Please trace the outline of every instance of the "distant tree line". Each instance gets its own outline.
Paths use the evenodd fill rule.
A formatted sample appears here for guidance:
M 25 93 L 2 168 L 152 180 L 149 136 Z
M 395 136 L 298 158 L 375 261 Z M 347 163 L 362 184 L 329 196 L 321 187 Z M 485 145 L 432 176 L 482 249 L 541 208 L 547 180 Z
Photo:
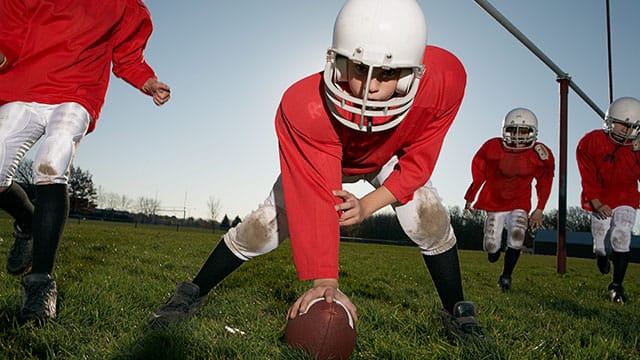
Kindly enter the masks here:
M 209 208 L 209 219 L 178 217 L 158 214 L 162 211 L 161 202 L 157 199 L 145 197 L 130 198 L 125 195 L 97 190 L 93 182 L 91 173 L 71 164 L 69 176 L 70 216 L 91 219 L 183 226 L 204 227 L 214 229 L 227 230 L 243 221 L 238 215 L 232 220 L 225 214 L 220 222 L 216 221 L 221 203 L 214 197 L 210 197 L 207 204 Z M 359 224 L 341 228 L 341 237 L 372 239 L 401 244 L 413 244 L 401 227 L 395 215 L 391 213 L 376 213 Z M 458 241 L 458 247 L 462 249 L 482 249 L 483 230 L 486 214 L 481 211 L 466 214 L 459 206 L 449 208 L 451 223 Z M 566 217 L 566 231 L 590 231 L 590 214 L 579 207 L 568 207 Z M 36 197 L 32 165 L 32 160 L 25 158 L 18 166 L 14 180 L 25 188 L 32 200 Z M 558 209 L 553 209 L 543 215 L 543 229 L 557 229 Z M 528 231 L 525 241 L 525 246 L 531 247 L 535 235 L 535 231 Z
M 399 244 L 414 244 L 403 231 L 394 213 L 379 213 L 371 216 L 359 224 L 341 228 L 342 237 L 382 240 Z M 461 249 L 482 250 L 484 222 L 487 214 L 482 211 L 476 211 L 472 213 L 465 213 L 459 206 L 449 207 L 452 228 L 456 235 L 458 247 Z M 569 207 L 567 211 L 566 224 L 567 231 L 590 232 L 590 214 L 579 207 Z M 548 229 L 553 230 L 557 229 L 558 210 L 554 209 L 543 214 L 543 224 L 542 229 Z M 528 230 L 525 239 L 525 246 L 532 247 L 536 231 Z
M 241 222 L 240 216 L 236 216 L 231 222 L 226 214 L 222 222 L 216 221 L 220 206 L 220 202 L 212 196 L 208 202 L 210 219 L 187 217 L 180 218 L 174 215 L 165 215 L 159 214 L 163 211 L 160 200 L 147 197 L 130 198 L 125 195 L 102 191 L 94 185 L 92 174 L 72 164 L 69 171 L 68 187 L 70 203 L 70 217 L 112 221 L 198 227 L 227 230 Z M 32 170 L 33 162 L 30 158 L 25 158 L 20 162 L 13 180 L 23 187 L 33 202 L 37 197 L 35 181 Z

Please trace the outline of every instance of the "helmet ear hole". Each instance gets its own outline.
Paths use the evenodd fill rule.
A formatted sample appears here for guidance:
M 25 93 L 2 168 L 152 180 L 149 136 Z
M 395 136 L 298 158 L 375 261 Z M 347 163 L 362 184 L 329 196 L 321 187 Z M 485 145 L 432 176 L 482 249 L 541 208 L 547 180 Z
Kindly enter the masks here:
M 333 81 L 336 83 L 343 82 L 348 80 L 347 75 L 348 71 L 347 70 L 347 66 L 348 62 L 346 57 L 342 56 L 336 56 L 335 60 L 334 67 Z
M 402 96 L 406 95 L 408 93 L 415 78 L 414 73 L 412 69 L 402 69 L 399 78 L 396 89 L 396 93 Z

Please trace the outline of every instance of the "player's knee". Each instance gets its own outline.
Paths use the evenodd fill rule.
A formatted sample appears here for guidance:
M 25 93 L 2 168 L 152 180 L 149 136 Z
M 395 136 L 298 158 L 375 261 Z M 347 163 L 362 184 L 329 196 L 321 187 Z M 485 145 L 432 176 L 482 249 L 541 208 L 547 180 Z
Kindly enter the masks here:
M 631 239 L 630 233 L 625 231 L 621 229 L 613 229 L 611 236 L 611 246 L 614 251 L 619 252 L 626 252 L 630 250 L 630 237 Z
M 449 245 L 453 242 L 455 245 L 455 237 L 451 228 L 449 214 L 442 204 L 438 201 L 432 201 L 428 202 L 422 202 L 417 212 L 415 228 L 411 229 L 405 229 L 409 237 L 422 249 L 428 252 L 435 251 Z
M 432 239 L 428 242 L 436 242 L 448 238 L 450 227 L 450 220 L 449 215 L 443 205 L 438 202 L 432 202 L 428 203 L 423 203 L 418 212 L 418 222 L 415 231 L 415 238 L 420 239 Z
M 500 249 L 499 245 L 493 242 L 484 241 L 484 251 L 488 252 L 489 253 L 495 253 L 500 250 Z
M 262 206 L 253 212 L 241 223 L 237 227 L 233 241 L 236 249 L 245 257 L 250 258 L 268 253 L 278 246 L 277 225 L 275 207 L 269 206 Z
M 511 237 L 509 247 L 518 250 L 522 248 L 524 243 L 525 235 L 525 230 L 518 228 L 519 229 L 514 229 L 511 234 Z

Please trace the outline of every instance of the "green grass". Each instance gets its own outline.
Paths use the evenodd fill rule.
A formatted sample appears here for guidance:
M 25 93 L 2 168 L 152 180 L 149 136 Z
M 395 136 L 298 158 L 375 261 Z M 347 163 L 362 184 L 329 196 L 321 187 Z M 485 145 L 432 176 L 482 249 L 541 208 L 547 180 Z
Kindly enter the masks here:
M 205 231 L 166 227 L 70 220 L 64 234 L 54 274 L 59 290 L 59 315 L 43 328 L 17 324 L 20 279 L 0 270 L 0 359 L 306 359 L 300 352 L 288 348 L 282 343 L 287 308 L 310 284 L 297 281 L 288 243 L 271 253 L 245 264 L 212 292 L 203 311 L 189 321 L 166 330 L 150 331 L 146 324 L 149 314 L 166 300 L 178 281 L 189 280 L 195 275 L 221 236 Z M 557 274 L 555 256 L 522 255 L 514 274 L 513 291 L 501 293 L 496 284 L 502 261 L 489 265 L 483 252 L 459 251 L 466 297 L 476 303 L 479 320 L 491 339 L 483 343 L 450 344 L 444 335 L 439 315 L 440 303 L 420 255 L 412 247 L 343 243 L 341 250 L 341 288 L 359 308 L 358 343 L 352 359 L 640 359 L 640 264 L 630 264 L 624 285 L 631 302 L 623 306 L 610 303 L 605 295 L 610 276 L 599 275 L 594 260 L 568 258 L 566 274 Z M 11 222 L 5 217 L 0 217 L 0 256 L 2 267 L 11 243 Z M 241 329 L 245 335 L 228 333 L 224 326 Z

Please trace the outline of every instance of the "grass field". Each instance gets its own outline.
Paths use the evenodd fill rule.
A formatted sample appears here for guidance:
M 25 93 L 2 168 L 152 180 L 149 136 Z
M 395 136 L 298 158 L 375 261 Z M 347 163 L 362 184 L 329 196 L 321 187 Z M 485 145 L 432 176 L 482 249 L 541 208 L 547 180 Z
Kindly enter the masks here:
M 190 321 L 164 330 L 149 331 L 146 324 L 149 314 L 166 300 L 178 281 L 191 280 L 221 236 L 210 231 L 151 226 L 70 220 L 65 231 L 54 274 L 59 290 L 59 313 L 57 318 L 42 328 L 18 325 L 16 319 L 20 307 L 19 290 L 20 277 L 12 277 L 4 271 L 5 258 L 12 242 L 10 219 L 0 216 L 0 264 L 0 359 L 305 359 L 302 353 L 287 348 L 282 342 L 287 307 L 310 285 L 296 280 L 288 243 L 269 254 L 245 264 L 211 293 L 203 311 Z M 477 305 L 479 319 L 490 339 L 482 344 L 451 344 L 446 340 L 439 317 L 440 304 L 421 257 L 414 247 L 344 243 L 341 249 L 341 288 L 359 308 L 358 343 L 352 359 L 640 359 L 640 264 L 630 264 L 624 288 L 632 301 L 623 306 L 610 303 L 605 295 L 610 276 L 599 275 L 594 260 L 568 258 L 566 274 L 556 274 L 556 257 L 523 254 L 514 274 L 513 291 L 503 294 L 496 285 L 502 262 L 489 265 L 483 252 L 460 251 L 465 296 Z M 227 332 L 225 326 L 241 330 L 244 334 Z

